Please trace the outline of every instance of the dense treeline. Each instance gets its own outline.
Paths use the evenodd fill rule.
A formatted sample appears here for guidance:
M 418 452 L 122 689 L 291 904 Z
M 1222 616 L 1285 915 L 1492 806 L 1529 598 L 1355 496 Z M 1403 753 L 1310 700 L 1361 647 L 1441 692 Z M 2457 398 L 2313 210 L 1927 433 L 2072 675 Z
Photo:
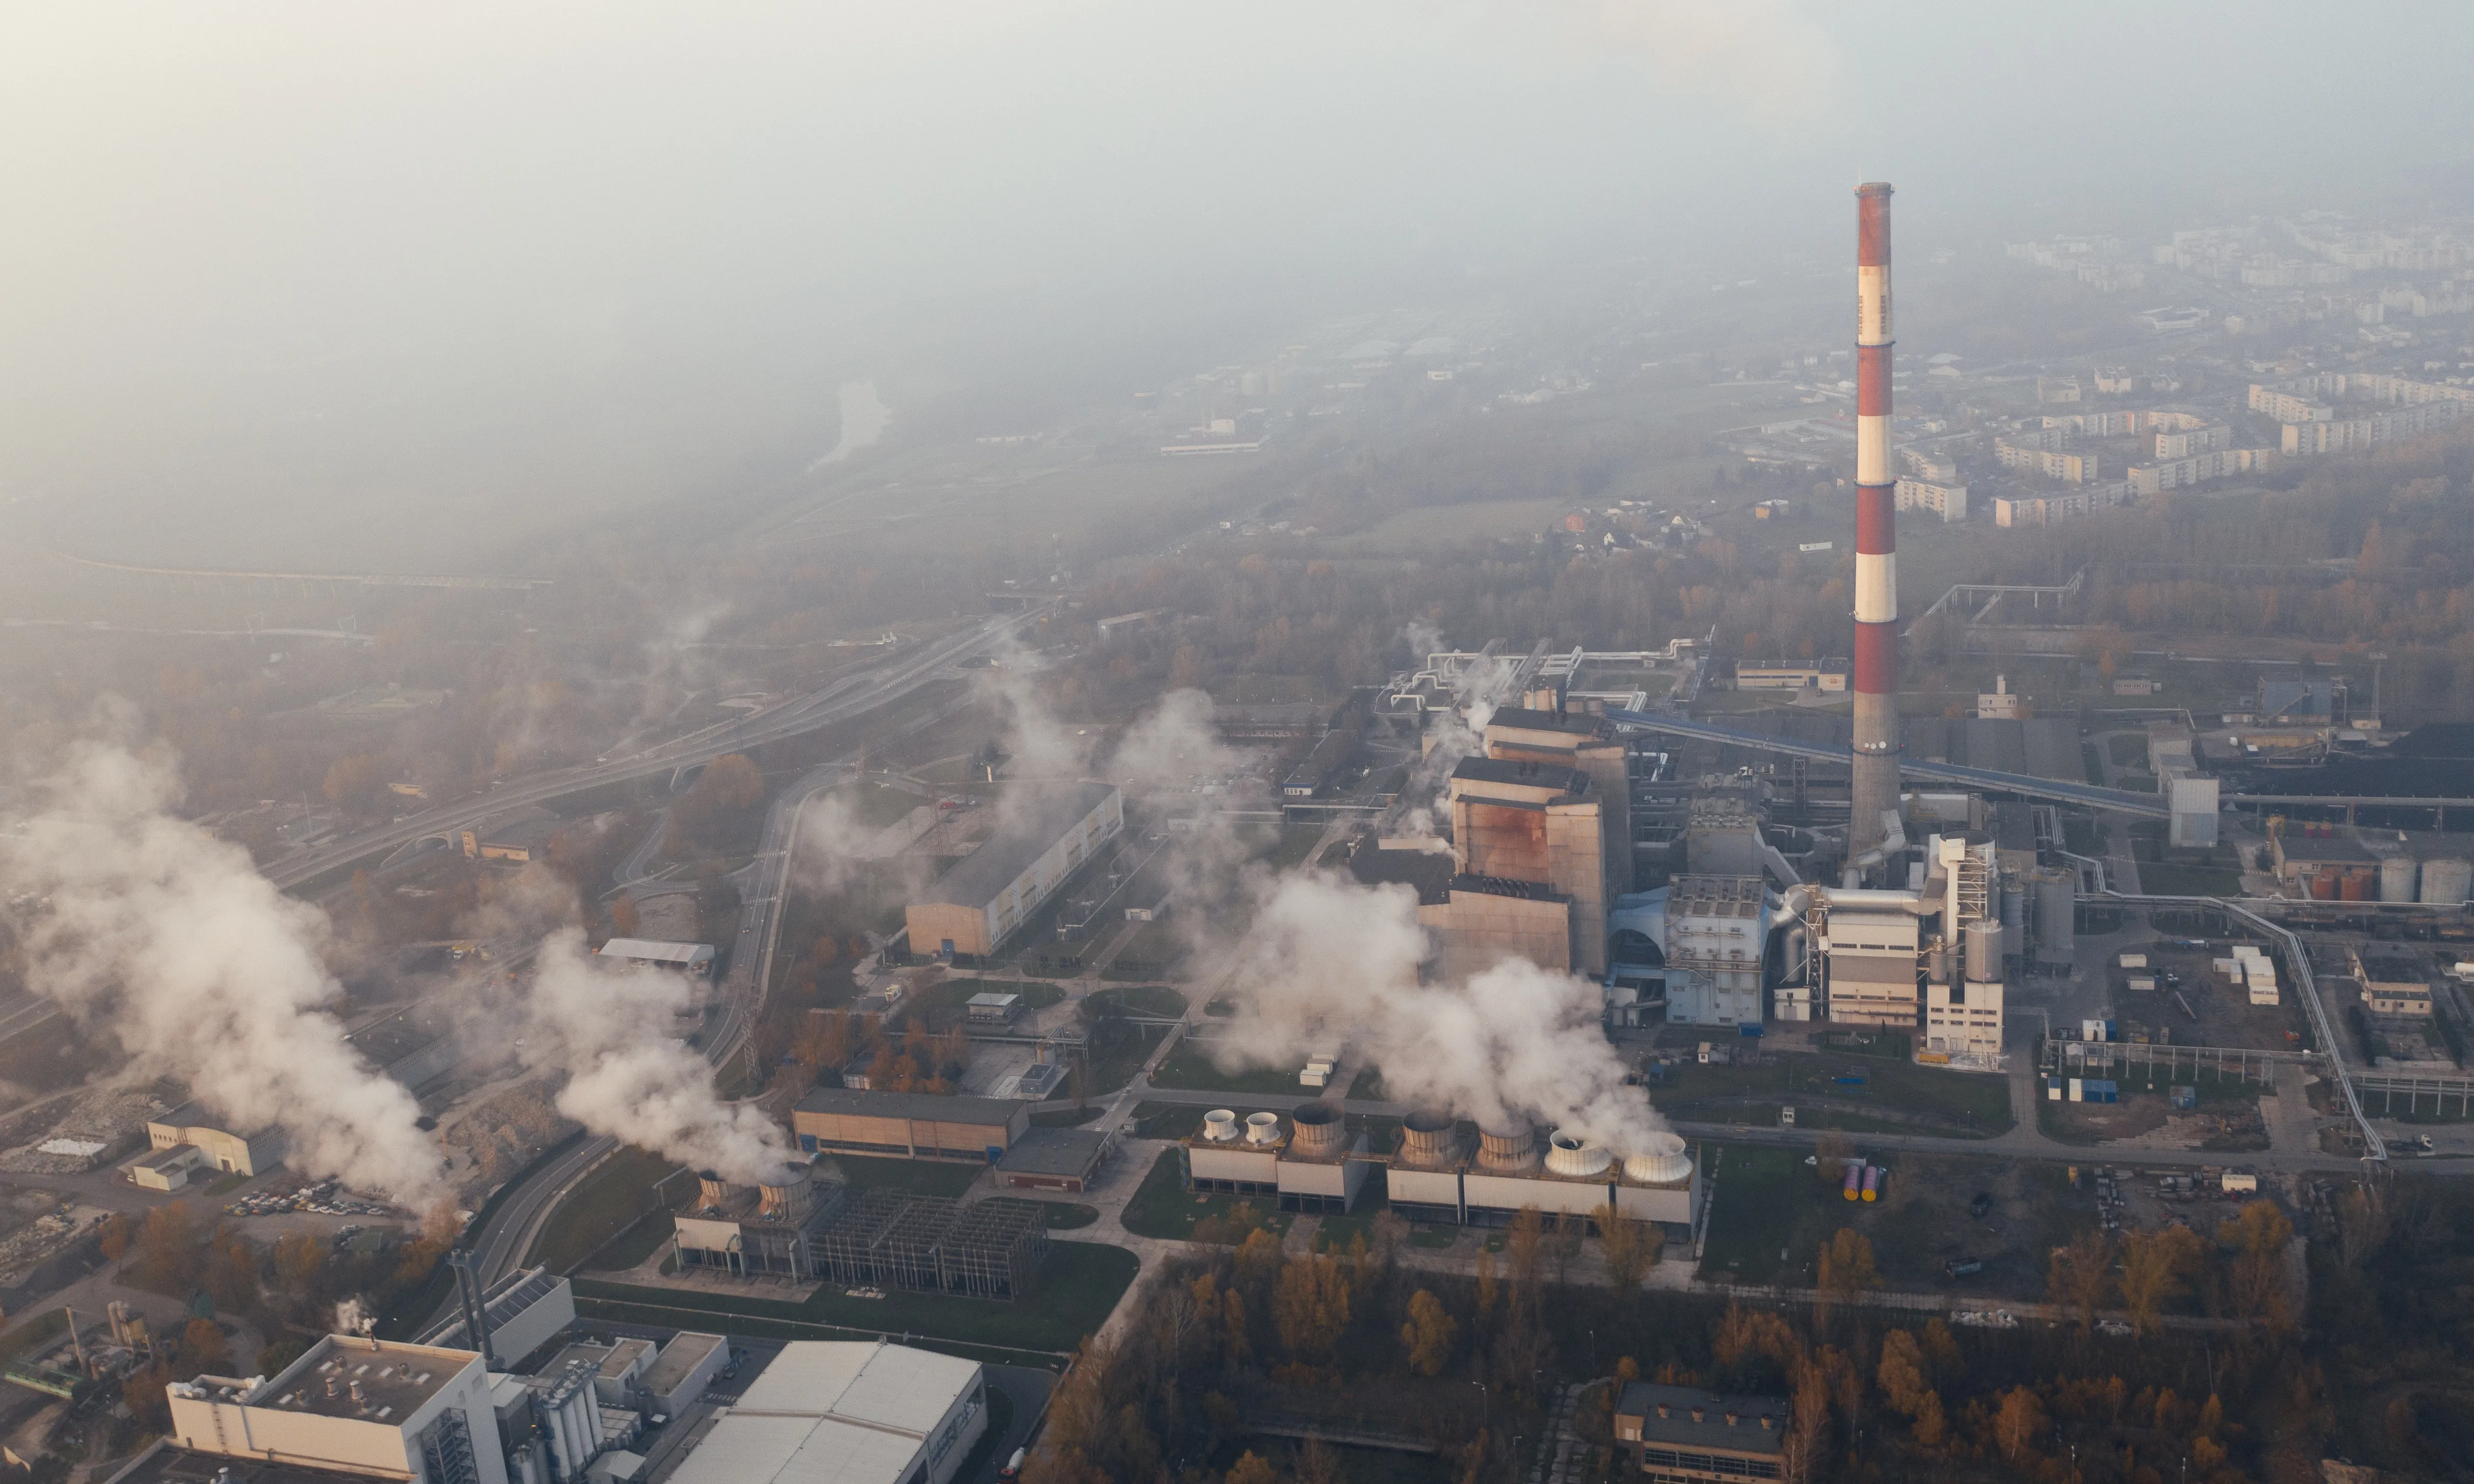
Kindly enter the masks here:
M 1880 1283 L 1862 1237 L 1843 1230 L 1824 1250 L 1823 1303 L 1774 1310 L 1641 1287 L 1637 1265 L 1610 1282 L 1595 1241 L 1527 1215 L 1471 1275 L 1419 1269 L 1404 1225 L 1386 1215 L 1338 1253 L 1288 1253 L 1269 1231 L 1235 1223 L 1233 1251 L 1181 1259 L 1152 1277 L 1122 1332 L 1088 1346 L 1055 1395 L 1050 1425 L 1028 1477 L 1037 1484 L 1333 1484 L 1350 1468 L 1328 1449 L 1300 1450 L 1251 1429 L 1265 1420 L 1417 1435 L 1438 1444 L 1456 1480 L 1510 1477 L 1514 1440 L 1537 1440 L 1557 1381 L 1638 1378 L 1792 1399 L 1784 1444 L 1792 1476 L 1811 1480 L 2040 1480 L 2074 1484 L 2318 1480 L 2320 1458 L 2341 1455 L 2411 1477 L 2474 1478 L 2474 1414 L 2462 1405 L 2474 1365 L 2474 1195 L 2445 1180 L 2391 1180 L 2340 1199 L 2331 1228 L 2306 1249 L 2312 1302 L 2299 1313 L 2288 1302 L 2296 1263 L 2285 1216 L 2258 1201 L 2208 1234 L 2174 1225 L 2118 1249 L 2093 1233 L 2054 1255 L 2055 1297 L 2074 1318 L 2014 1329 L 1970 1328 L 1854 1301 Z M 1577 1425 L 1600 1471 L 1611 1463 L 1610 1386 L 1586 1399 Z M 2120 1299 L 2129 1305 L 2137 1334 L 2106 1335 L 2094 1311 Z M 2217 1328 L 2161 1326 L 2165 1305 L 2219 1316 Z

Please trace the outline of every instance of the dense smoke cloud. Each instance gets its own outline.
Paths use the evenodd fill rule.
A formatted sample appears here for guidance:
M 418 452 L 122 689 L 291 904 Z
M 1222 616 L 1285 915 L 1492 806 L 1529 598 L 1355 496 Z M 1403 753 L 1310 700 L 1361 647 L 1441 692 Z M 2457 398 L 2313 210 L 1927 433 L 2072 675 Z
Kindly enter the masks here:
M 440 1151 L 416 1123 L 421 1111 L 410 1092 L 365 1063 L 327 1007 L 343 993 L 324 962 L 328 924 L 317 909 L 283 896 L 256 871 L 245 851 L 169 813 L 179 791 L 169 767 L 112 743 L 79 745 L 41 790 L 43 803 L 15 835 L 0 839 L 0 877 L 11 895 L 36 899 L 24 926 L 30 987 L 62 1004 L 82 1024 L 109 1031 L 127 1049 L 137 1070 L 178 1077 L 221 1120 L 242 1130 L 279 1126 L 288 1139 L 287 1164 L 418 1206 L 442 1195 Z
M 1048 701 L 1043 677 L 1049 666 L 1038 651 L 1026 647 L 1008 634 L 992 651 L 993 667 L 982 675 L 982 693 L 1006 715 L 1007 775 L 1020 779 L 1052 781 L 1082 779 L 1089 773 L 1091 745 L 1087 737 L 1059 721 Z
M 1399 885 L 1370 886 L 1308 870 L 1256 883 L 1256 912 L 1236 954 L 1233 980 L 1241 998 L 1224 1055 L 1235 1060 L 1296 1066 L 1314 1049 L 1347 1041 L 1381 1068 L 1390 1097 L 1496 1124 L 1514 1116 L 1581 1132 L 1620 1151 L 1637 1151 L 1665 1127 L 1639 1090 L 1624 1084 L 1625 1067 L 1600 1028 L 1602 994 L 1587 980 L 1510 959 L 1458 983 L 1421 984 L 1419 969 L 1429 949 L 1412 888 Z
M 679 974 L 648 967 L 614 964 L 585 953 L 581 933 L 570 926 L 552 933 L 541 945 L 523 1006 L 525 1035 L 521 1058 L 530 1067 L 565 1073 L 567 1081 L 554 1099 L 557 1109 L 590 1129 L 747 1184 L 767 1179 L 793 1156 L 781 1131 L 760 1107 L 723 1102 L 716 1090 L 712 1066 L 679 1037 L 680 1011 L 691 1005 L 692 986 Z
M 1459 762 L 1482 750 L 1484 729 L 1497 710 L 1513 701 L 1520 662 L 1500 654 L 1487 654 L 1469 661 L 1452 680 L 1453 707 L 1431 722 L 1425 752 L 1415 765 L 1402 793 L 1403 806 L 1386 832 L 1394 835 L 1440 837 L 1444 832 L 1445 816 L 1439 812 L 1438 798 Z M 1430 654 L 1445 652 L 1443 634 L 1428 624 L 1411 623 L 1403 632 L 1412 651 L 1412 668 L 1422 668 Z

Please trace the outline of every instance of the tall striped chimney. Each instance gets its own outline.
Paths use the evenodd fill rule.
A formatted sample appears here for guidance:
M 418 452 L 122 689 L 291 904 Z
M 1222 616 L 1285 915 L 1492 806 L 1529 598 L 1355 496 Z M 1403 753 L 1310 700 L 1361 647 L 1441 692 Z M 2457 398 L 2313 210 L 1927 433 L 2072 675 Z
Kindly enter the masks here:
M 1897 622 L 1899 612 L 1895 567 L 1894 474 L 1891 466 L 1889 427 L 1892 410 L 1891 184 L 1870 182 L 1856 187 L 1858 213 L 1857 256 L 1858 272 L 1856 584 L 1854 597 L 1854 766 L 1849 850 L 1851 858 L 1878 845 L 1885 834 L 1882 815 L 1898 806 Z

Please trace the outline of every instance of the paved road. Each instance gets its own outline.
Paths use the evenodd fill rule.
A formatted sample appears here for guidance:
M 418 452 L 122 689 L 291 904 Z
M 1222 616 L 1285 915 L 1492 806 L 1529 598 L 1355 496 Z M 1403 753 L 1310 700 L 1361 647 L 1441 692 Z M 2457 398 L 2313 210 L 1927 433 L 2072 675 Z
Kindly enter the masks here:
M 658 775 L 732 752 L 822 728 L 895 702 L 926 685 L 947 667 L 996 645 L 1010 632 L 1046 615 L 1051 603 L 1020 614 L 995 616 L 865 671 L 842 677 L 810 693 L 608 763 L 557 768 L 509 782 L 489 791 L 291 855 L 270 864 L 263 873 L 279 887 L 289 888 L 342 865 L 521 807 L 607 784 Z

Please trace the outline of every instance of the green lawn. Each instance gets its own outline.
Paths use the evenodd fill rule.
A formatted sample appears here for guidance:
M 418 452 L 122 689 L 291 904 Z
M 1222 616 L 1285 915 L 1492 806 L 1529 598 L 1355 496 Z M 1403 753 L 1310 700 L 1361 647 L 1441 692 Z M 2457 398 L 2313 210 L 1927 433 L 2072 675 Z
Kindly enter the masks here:
M 1912 1064 L 1850 1049 L 1823 1053 L 1773 1055 L 1758 1065 L 1706 1066 L 1692 1061 L 1665 1068 L 1664 1081 L 1648 1084 L 1653 1103 L 1668 1116 L 1694 1121 L 1775 1123 L 1778 1106 L 1796 1106 L 1799 1126 L 1880 1131 L 1888 1129 L 1989 1135 L 2007 1130 L 2012 1124 L 2006 1078 Z M 1862 1077 L 1860 1085 L 1841 1084 L 1842 1077 Z
M 1272 1209 L 1271 1198 L 1197 1197 L 1182 1187 L 1182 1150 L 1173 1147 L 1162 1152 L 1121 1215 L 1122 1225 L 1137 1235 L 1168 1240 L 1191 1240 L 1195 1225 L 1205 1218 L 1226 1219 L 1240 1204 L 1250 1204 L 1265 1215 L 1261 1225 L 1275 1233 L 1285 1231 L 1293 1218 Z
M 1297 1069 L 1252 1068 L 1231 1073 L 1223 1072 L 1201 1046 L 1189 1039 L 1168 1058 L 1152 1077 L 1152 1085 L 1179 1089 L 1262 1096 L 1310 1091 L 1299 1084 Z
M 1092 1097 L 1118 1092 L 1127 1086 L 1174 1028 L 1155 1024 L 1132 1026 L 1131 1033 L 1115 1040 L 1091 1062 L 1087 1090 Z
M 1051 1231 L 1079 1229 L 1096 1224 L 1100 1215 L 1096 1208 L 1079 1204 L 1060 1202 L 1042 1202 L 1043 1222 Z
M 1053 1241 L 1034 1294 L 1025 1302 L 1007 1303 L 945 1295 L 891 1291 L 882 1300 L 853 1299 L 825 1288 L 797 1304 L 734 1293 L 672 1290 L 582 1278 L 575 1283 L 579 1310 L 595 1318 L 692 1326 L 699 1316 L 727 1316 L 733 1333 L 784 1338 L 837 1338 L 836 1330 L 907 1337 L 911 1340 L 1012 1347 L 1054 1352 L 1068 1351 L 1102 1326 L 1138 1272 L 1137 1256 L 1122 1248 L 1095 1243 Z
M 683 1166 L 656 1154 L 627 1145 L 607 1159 L 560 1204 L 536 1238 L 525 1264 L 546 1264 L 555 1273 L 572 1273 L 620 1233 L 650 1227 L 667 1236 L 667 1221 L 646 1219 L 660 1207 L 652 1186 Z M 675 1178 L 667 1188 L 668 1195 L 682 1198 L 693 1195 L 693 1181 Z
M 819 1162 L 819 1177 L 832 1178 L 828 1165 L 838 1168 L 839 1176 L 854 1195 L 870 1189 L 885 1188 L 924 1196 L 960 1197 L 985 1171 L 986 1165 L 834 1155 Z
M 1064 991 L 1055 985 L 1042 981 L 974 977 L 947 979 L 932 987 L 916 1002 L 922 1008 L 961 1009 L 975 995 L 985 992 L 1020 994 L 1024 1011 L 1033 1011 L 1054 1006 L 1064 998 Z

